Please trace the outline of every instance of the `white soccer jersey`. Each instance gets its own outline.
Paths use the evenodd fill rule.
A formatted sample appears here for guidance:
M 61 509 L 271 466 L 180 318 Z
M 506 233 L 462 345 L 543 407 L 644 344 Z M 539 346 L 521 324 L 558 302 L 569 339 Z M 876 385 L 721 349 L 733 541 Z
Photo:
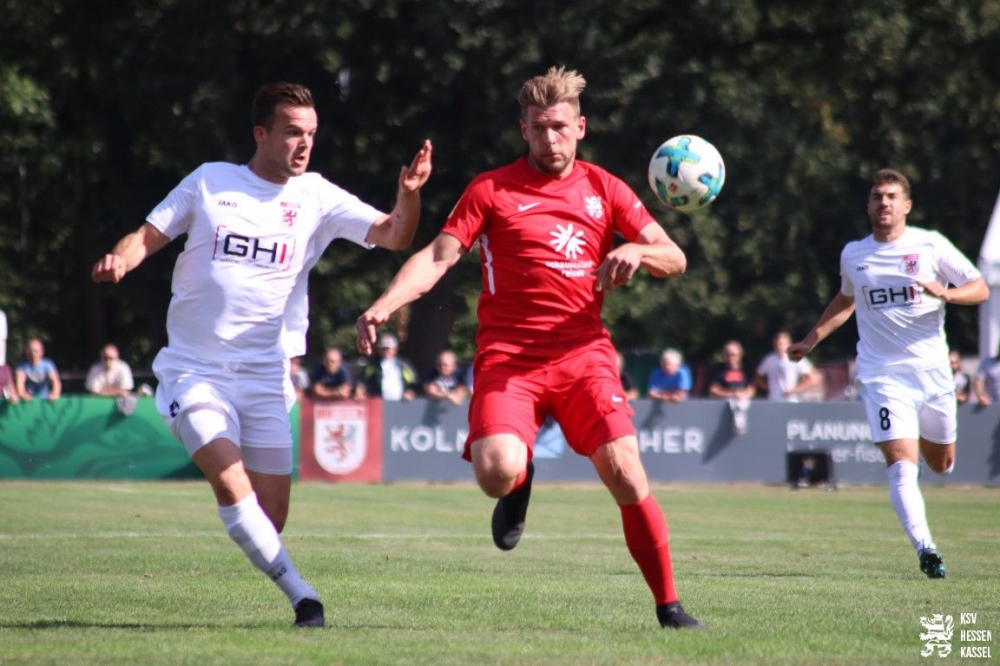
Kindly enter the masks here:
M 226 163 L 206 163 L 187 176 L 147 217 L 148 222 L 172 239 L 186 232 L 188 236 L 174 268 L 171 300 L 167 317 L 168 347 L 190 358 L 224 362 L 256 362 L 280 360 L 288 357 L 282 346 L 282 326 L 291 297 L 299 314 L 306 295 L 307 273 L 329 241 L 342 237 L 363 246 L 371 225 L 382 213 L 313 172 L 294 177 L 282 185 L 260 179 L 248 167 Z M 296 323 L 304 342 L 304 323 Z
M 949 369 L 948 348 L 944 332 L 945 303 L 923 291 L 918 283 L 934 281 L 944 285 L 960 286 L 980 276 L 979 270 L 949 240 L 937 232 L 908 226 L 898 240 L 883 243 L 875 241 L 872 236 L 846 244 L 841 256 L 842 294 L 854 298 L 859 340 L 857 347 L 857 376 L 862 377 L 936 368 Z
M 801 379 L 813 371 L 813 365 L 807 358 L 803 358 L 798 361 L 793 361 L 786 356 L 782 357 L 773 352 L 765 356 L 755 372 L 767 378 L 768 384 L 768 400 L 776 401 L 799 402 L 799 396 L 794 394 L 785 396 L 785 392 L 793 389 L 797 386 Z

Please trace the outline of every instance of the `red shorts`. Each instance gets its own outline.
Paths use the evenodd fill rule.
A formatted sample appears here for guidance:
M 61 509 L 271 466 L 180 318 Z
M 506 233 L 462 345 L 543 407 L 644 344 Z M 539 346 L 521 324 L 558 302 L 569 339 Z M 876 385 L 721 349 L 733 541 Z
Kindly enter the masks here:
M 636 434 L 632 419 L 633 412 L 626 399 L 617 368 L 616 353 L 609 339 L 602 339 L 554 360 L 539 360 L 488 352 L 477 357 L 474 369 L 474 389 L 469 410 L 469 433 L 462 456 L 469 461 L 471 443 L 488 436 L 500 434 L 514 434 L 528 446 L 530 460 L 537 433 L 546 417 L 551 415 L 560 426 L 568 444 L 578 454 L 589 457 L 602 445 L 621 437 Z

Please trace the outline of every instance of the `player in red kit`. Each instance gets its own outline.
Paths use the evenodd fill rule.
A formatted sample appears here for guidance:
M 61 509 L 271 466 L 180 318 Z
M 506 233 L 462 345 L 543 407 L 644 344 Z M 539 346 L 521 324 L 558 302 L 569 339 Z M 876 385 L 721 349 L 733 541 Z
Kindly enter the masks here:
M 576 159 L 577 142 L 584 137 L 586 124 L 578 102 L 586 82 L 577 72 L 555 67 L 525 83 L 518 96 L 521 132 L 529 153 L 512 164 L 478 175 L 469 185 L 436 239 L 406 262 L 388 288 L 358 320 L 358 350 L 370 355 L 379 329 L 397 309 L 421 297 L 478 241 L 482 276 L 473 389 L 464 457 L 472 463 L 479 486 L 490 497 L 499 498 L 491 521 L 494 541 L 503 551 L 515 548 L 523 532 L 533 475 L 532 446 L 542 422 L 550 415 L 557 421 L 574 452 L 588 457 L 620 508 L 626 544 L 654 595 L 659 623 L 666 628 L 700 628 L 704 626 L 684 611 L 675 592 L 665 518 L 649 487 L 628 405 L 616 365 L 616 352 L 600 319 L 604 292 L 627 283 L 640 267 L 659 277 L 683 274 L 687 259 L 626 184 L 599 167 Z M 615 233 L 627 241 L 614 248 Z

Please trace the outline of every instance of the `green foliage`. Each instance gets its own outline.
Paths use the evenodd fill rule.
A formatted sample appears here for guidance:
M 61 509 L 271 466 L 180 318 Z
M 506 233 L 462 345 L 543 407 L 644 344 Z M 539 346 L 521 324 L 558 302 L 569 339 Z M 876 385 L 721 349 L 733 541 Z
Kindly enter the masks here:
M 566 5 L 515 0 L 392 0 L 343 3 L 140 1 L 107 4 L 0 0 L 0 272 L 0 307 L 8 314 L 16 347 L 30 334 L 42 334 L 59 365 L 83 369 L 106 339 L 118 342 L 127 361 L 143 367 L 163 342 L 173 246 L 116 286 L 93 285 L 87 277 L 94 261 L 142 219 L 184 175 L 205 160 L 245 161 L 253 151 L 247 109 L 254 90 L 269 79 L 299 80 L 314 89 L 322 122 L 312 167 L 381 209 L 392 207 L 399 165 L 407 163 L 425 137 L 435 142 L 435 173 L 423 193 L 424 215 L 416 245 L 431 241 L 468 181 L 480 171 L 511 161 L 523 152 L 514 97 L 522 81 L 553 64 L 566 64 L 588 77 L 583 104 L 589 127 L 580 154 L 622 177 L 638 192 L 689 256 L 688 275 L 664 282 L 643 276 L 607 300 L 607 327 L 625 350 L 678 346 L 693 360 L 709 358 L 728 337 L 743 339 L 751 359 L 767 350 L 772 331 L 783 325 L 802 335 L 838 289 L 837 258 L 843 244 L 867 232 L 863 206 L 869 174 L 881 166 L 899 167 L 914 181 L 913 223 L 941 230 L 974 259 L 996 196 L 1000 156 L 1000 10 L 996 4 L 967 0 L 803 4 L 786 0 L 718 0 L 681 4 L 644 0 Z M 338 244 L 324 257 L 312 278 L 312 354 L 328 343 L 353 348 L 353 320 L 390 280 L 406 253 L 371 252 Z M 686 216 L 663 210 L 645 184 L 645 167 L 655 145 L 681 131 L 703 135 L 721 149 L 729 172 L 721 197 L 704 212 Z M 423 367 L 443 344 L 471 354 L 478 272 L 470 261 L 393 324 L 406 339 L 403 351 Z M 970 354 L 976 347 L 976 308 L 951 308 L 948 329 L 953 345 Z M 855 335 L 851 324 L 817 350 L 820 358 L 853 356 Z

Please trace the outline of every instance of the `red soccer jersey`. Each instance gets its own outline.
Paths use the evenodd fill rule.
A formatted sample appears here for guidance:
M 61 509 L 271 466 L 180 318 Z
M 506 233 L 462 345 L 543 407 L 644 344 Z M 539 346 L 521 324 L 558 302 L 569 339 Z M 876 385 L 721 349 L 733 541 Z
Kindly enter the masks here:
M 593 273 L 611 249 L 615 231 L 631 242 L 648 223 L 656 222 L 634 192 L 624 182 L 595 165 L 577 160 L 570 176 L 557 180 L 532 169 L 524 157 L 511 164 L 479 175 L 470 183 L 442 229 L 470 249 L 478 240 L 483 284 L 479 302 L 477 344 L 480 353 L 490 350 L 541 357 L 554 357 L 596 338 L 608 337 L 600 316 L 603 294 L 595 291 L 596 277 Z

